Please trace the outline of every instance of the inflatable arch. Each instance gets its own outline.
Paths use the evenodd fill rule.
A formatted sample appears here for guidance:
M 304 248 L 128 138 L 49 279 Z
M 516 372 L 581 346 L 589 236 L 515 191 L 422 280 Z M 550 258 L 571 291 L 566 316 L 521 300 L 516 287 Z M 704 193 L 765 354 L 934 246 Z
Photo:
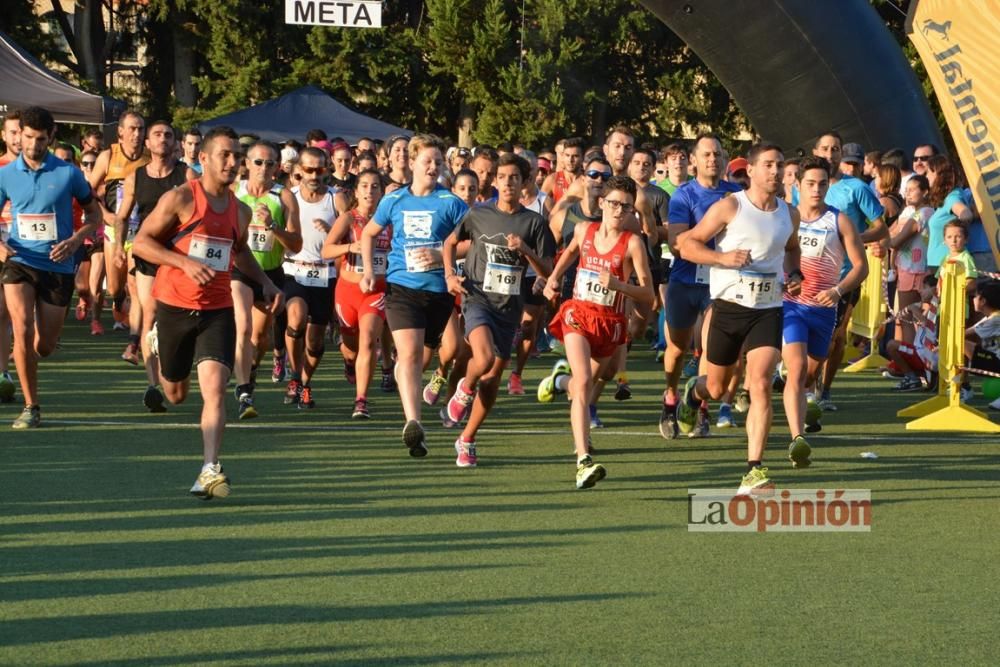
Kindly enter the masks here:
M 808 153 L 820 132 L 831 128 L 841 133 L 845 141 L 859 142 L 867 150 L 898 147 L 910 152 L 916 145 L 930 142 L 942 147 L 942 136 L 919 83 L 900 47 L 867 0 L 639 0 L 683 40 L 702 59 L 724 85 L 761 137 L 781 145 L 790 157 L 798 148 Z

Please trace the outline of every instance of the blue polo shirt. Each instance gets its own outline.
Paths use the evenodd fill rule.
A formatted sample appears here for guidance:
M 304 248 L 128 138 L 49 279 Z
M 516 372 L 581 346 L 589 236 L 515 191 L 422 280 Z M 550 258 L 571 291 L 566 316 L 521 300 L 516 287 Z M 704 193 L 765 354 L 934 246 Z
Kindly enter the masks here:
M 92 199 L 92 191 L 81 170 L 51 154 L 47 154 L 40 168 L 33 172 L 21 156 L 0 170 L 0 209 L 10 200 L 12 222 L 7 245 L 17 253 L 9 261 L 19 262 L 41 271 L 73 274 L 77 268 L 73 255 L 61 262 L 53 262 L 49 257 L 52 248 L 59 242 L 70 238 L 73 234 L 72 202 L 74 198 L 82 205 L 87 205 Z M 54 220 L 55 232 L 50 228 Z
M 677 187 L 669 202 L 667 220 L 669 224 L 687 224 L 690 229 L 698 224 L 712 205 L 728 194 L 742 191 L 741 186 L 721 179 L 717 188 L 706 188 L 696 180 L 691 180 Z M 671 267 L 670 281 L 685 284 L 702 284 L 708 288 L 708 275 L 707 266 L 702 271 L 702 280 L 697 280 L 697 272 L 698 266 L 680 257 L 675 257 Z M 714 248 L 714 240 L 707 244 L 709 248 Z
M 440 251 L 444 241 L 460 223 L 468 208 L 462 200 L 445 188 L 439 185 L 427 196 L 416 196 L 411 191 L 411 186 L 407 185 L 388 194 L 383 197 L 372 219 L 380 228 L 392 224 L 392 244 L 388 259 L 387 282 L 409 288 L 441 293 L 447 292 L 442 262 L 432 266 L 419 265 L 416 261 L 418 251 L 423 248 Z
M 884 209 L 880 202 L 878 197 L 864 181 L 856 177 L 841 175 L 839 180 L 830 186 L 825 199 L 826 204 L 841 211 L 852 221 L 858 234 L 862 234 L 867 230 L 869 221 L 875 220 L 884 214 Z M 845 254 L 842 276 L 850 271 L 852 264 Z

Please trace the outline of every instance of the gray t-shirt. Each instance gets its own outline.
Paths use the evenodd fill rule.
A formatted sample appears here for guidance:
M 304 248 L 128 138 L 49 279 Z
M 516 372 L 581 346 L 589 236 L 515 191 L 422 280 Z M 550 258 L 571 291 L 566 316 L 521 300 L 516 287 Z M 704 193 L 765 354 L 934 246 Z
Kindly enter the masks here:
M 469 294 L 464 299 L 485 303 L 507 318 L 520 320 L 526 298 L 524 274 L 529 262 L 521 253 L 508 249 L 506 235 L 515 233 L 540 258 L 553 258 L 555 253 L 555 241 L 544 218 L 539 214 L 522 207 L 516 213 L 506 213 L 497 209 L 494 202 L 473 208 L 468 211 L 455 231 L 459 241 L 472 240 L 465 262 L 465 287 Z

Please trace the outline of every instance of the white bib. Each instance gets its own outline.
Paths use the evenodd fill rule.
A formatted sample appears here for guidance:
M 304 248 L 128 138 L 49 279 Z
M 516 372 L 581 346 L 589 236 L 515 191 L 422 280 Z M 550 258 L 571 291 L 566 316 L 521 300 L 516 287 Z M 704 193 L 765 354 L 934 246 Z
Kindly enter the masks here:
M 708 285 L 710 283 L 711 265 L 703 264 L 697 264 L 695 272 L 695 283 L 698 284 Z
M 484 273 L 483 288 L 485 292 L 493 293 L 511 296 L 517 296 L 521 294 L 521 288 L 523 268 L 519 266 L 488 262 Z
M 273 249 L 274 237 L 273 232 L 262 225 L 251 224 L 248 228 L 249 241 L 248 245 L 252 251 L 261 252 L 268 252 Z
M 21 240 L 40 242 L 52 242 L 57 240 L 56 213 L 38 213 L 34 214 L 20 213 L 17 216 L 18 235 Z
M 325 288 L 329 286 L 330 270 L 330 266 L 324 262 L 313 262 L 297 261 L 284 263 L 284 270 L 286 274 L 292 276 L 296 282 L 303 286 L 310 287 L 320 287 Z
M 778 281 L 777 274 L 767 274 L 744 271 L 740 271 L 736 287 L 736 294 L 740 305 L 752 308 L 777 303 L 782 297 Z
M 440 242 L 427 242 L 407 245 L 404 249 L 404 253 L 406 266 L 406 271 L 416 273 L 427 272 L 443 268 L 443 262 L 440 256 L 441 249 L 443 244 Z M 436 251 L 439 254 L 436 260 L 427 261 L 422 256 L 424 250 Z
M 817 258 L 821 257 L 826 246 L 827 238 L 827 234 L 826 230 L 816 230 L 800 227 L 799 230 L 799 243 L 802 257 Z
M 230 255 L 233 242 L 229 239 L 194 234 L 189 245 L 187 256 L 206 265 L 216 271 L 230 271 Z
M 600 284 L 600 273 L 593 270 L 580 268 L 577 273 L 574 285 L 573 298 L 583 301 L 609 307 L 614 304 L 616 293 Z

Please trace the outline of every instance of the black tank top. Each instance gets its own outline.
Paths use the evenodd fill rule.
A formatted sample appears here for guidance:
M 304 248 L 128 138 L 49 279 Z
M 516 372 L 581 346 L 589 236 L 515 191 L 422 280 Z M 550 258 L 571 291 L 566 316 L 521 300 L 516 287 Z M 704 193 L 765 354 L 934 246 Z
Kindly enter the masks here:
M 884 221 L 884 222 L 887 227 L 891 227 L 899 217 L 903 207 L 903 199 L 898 193 L 893 192 L 883 195 L 885 198 L 890 199 L 896 204 L 897 213 L 892 216 L 886 215 Z
M 163 194 L 174 188 L 184 184 L 186 180 L 186 166 L 178 163 L 166 177 L 156 178 L 149 176 L 145 168 L 138 169 L 135 174 L 135 201 L 140 223 L 150 214 Z
M 567 247 L 573 238 L 576 225 L 581 222 L 597 222 L 601 221 L 602 217 L 600 213 L 593 216 L 587 216 L 584 212 L 582 206 L 582 201 L 574 203 L 570 206 L 565 215 L 561 233 L 561 243 L 563 248 Z

